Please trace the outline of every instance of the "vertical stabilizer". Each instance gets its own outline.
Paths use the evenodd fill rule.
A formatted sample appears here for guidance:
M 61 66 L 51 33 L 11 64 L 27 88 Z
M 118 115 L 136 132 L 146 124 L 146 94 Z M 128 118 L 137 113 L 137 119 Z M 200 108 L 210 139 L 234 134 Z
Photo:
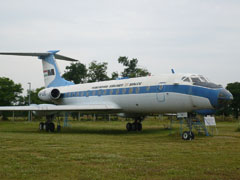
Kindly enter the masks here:
M 45 56 L 39 56 L 39 59 L 42 59 L 43 71 L 44 77 L 45 87 L 52 87 L 65 86 L 72 85 L 75 83 L 65 80 L 65 79 L 61 77 L 58 66 L 55 60 L 54 55 L 59 51 L 48 51 L 49 54 Z

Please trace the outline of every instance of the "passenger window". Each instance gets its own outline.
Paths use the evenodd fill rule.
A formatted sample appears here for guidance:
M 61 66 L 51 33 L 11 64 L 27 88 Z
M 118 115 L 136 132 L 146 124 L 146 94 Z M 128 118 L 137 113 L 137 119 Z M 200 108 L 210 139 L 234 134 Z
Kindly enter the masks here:
M 119 94 L 119 89 L 116 89 L 116 94 Z
M 149 86 L 147 87 L 146 88 L 147 93 L 150 89 L 150 86 Z
M 126 88 L 122 89 L 122 94 L 126 94 L 126 89 L 124 89 Z
M 130 88 L 129 90 L 129 94 L 132 94 L 133 92 L 133 88 Z
M 84 95 L 84 92 L 81 92 L 81 97 L 85 96 Z
M 111 96 L 113 94 L 113 90 L 111 88 L 110 93 Z
M 95 91 L 92 91 L 92 95 L 95 96 Z
M 87 90 L 86 95 L 87 98 L 89 96 L 89 92 Z
M 138 86 L 136 89 L 136 94 L 138 94 L 140 90 L 140 88 Z
M 159 90 L 162 90 L 163 89 L 163 85 L 160 85 L 159 88 Z
M 101 90 L 98 90 L 98 96 L 101 96 Z
M 103 95 L 106 95 L 107 91 L 108 90 L 104 90 L 103 93 Z

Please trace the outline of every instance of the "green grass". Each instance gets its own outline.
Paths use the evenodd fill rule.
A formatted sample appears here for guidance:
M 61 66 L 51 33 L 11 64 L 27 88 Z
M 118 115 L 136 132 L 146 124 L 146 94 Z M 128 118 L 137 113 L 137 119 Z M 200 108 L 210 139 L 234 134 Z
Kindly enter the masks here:
M 62 133 L 50 133 L 40 132 L 37 130 L 38 122 L 0 122 L 0 179 L 42 179 L 87 179 L 91 180 L 96 179 L 127 179 L 131 180 L 136 179 L 152 180 L 157 179 L 171 179 L 175 180 L 182 179 L 211 180 L 228 179 L 240 179 L 240 133 L 236 131 L 237 127 L 237 123 L 233 122 L 222 122 L 217 124 L 219 134 L 212 137 L 196 136 L 195 141 L 185 141 L 181 140 L 176 127 L 174 131 L 164 130 L 162 121 L 156 120 L 147 120 L 143 122 L 143 132 L 125 132 L 125 126 L 126 122 L 118 121 L 106 122 L 108 121 L 93 121 L 71 122 L 71 127 L 62 129 Z

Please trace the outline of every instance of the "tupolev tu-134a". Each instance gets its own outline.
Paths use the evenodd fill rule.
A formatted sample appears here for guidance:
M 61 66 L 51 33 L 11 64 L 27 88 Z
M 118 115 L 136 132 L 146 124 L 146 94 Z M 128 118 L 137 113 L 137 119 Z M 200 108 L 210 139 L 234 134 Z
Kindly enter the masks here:
M 122 114 L 135 120 L 134 123 L 127 123 L 127 130 L 142 130 L 142 126 L 141 121 L 148 115 L 152 114 L 175 113 L 198 113 L 206 115 L 214 114 L 217 109 L 226 106 L 233 98 L 232 94 L 220 85 L 211 82 L 202 75 L 192 74 L 165 74 L 157 76 L 153 76 L 114 80 L 82 84 L 75 84 L 62 78 L 55 59 L 70 61 L 77 61 L 77 60 L 57 54 L 58 51 L 50 51 L 43 53 L 0 53 L 2 55 L 35 56 L 42 60 L 45 88 L 39 92 L 38 97 L 44 101 L 52 102 L 55 104 L 45 104 L 25 106 L 1 106 L 0 111 L 32 111 L 39 115 L 45 115 L 47 120 L 46 123 L 40 123 L 40 129 L 44 128 L 50 131 L 54 131 L 55 127 L 52 116 L 60 112 L 78 112 L 114 114 Z

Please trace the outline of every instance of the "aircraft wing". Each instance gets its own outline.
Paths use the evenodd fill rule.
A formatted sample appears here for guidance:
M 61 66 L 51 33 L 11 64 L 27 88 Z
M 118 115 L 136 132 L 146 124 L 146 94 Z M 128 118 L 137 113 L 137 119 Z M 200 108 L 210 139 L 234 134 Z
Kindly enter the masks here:
M 90 111 L 97 112 L 115 111 L 117 112 L 121 111 L 121 108 L 119 106 L 112 104 L 92 104 L 74 105 L 60 105 L 46 104 L 42 104 L 38 105 L 34 104 L 35 105 L 25 106 L 0 106 L 0 111 L 39 111 L 43 112 L 58 111 L 81 111 L 86 112 Z

